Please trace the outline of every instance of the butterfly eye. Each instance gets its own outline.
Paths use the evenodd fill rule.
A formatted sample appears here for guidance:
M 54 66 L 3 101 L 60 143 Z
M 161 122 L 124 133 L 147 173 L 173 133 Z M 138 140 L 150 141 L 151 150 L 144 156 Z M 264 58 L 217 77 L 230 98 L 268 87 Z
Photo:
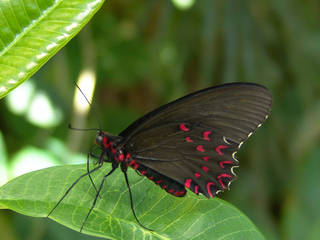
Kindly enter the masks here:
M 101 135 L 97 135 L 96 138 L 96 142 L 98 145 L 102 145 L 103 141 L 103 136 Z

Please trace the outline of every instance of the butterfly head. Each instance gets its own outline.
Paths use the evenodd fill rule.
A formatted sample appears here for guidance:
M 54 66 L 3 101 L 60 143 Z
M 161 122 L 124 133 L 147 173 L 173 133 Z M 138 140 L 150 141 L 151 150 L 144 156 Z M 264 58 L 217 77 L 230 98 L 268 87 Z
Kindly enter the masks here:
M 102 148 L 107 149 L 109 148 L 110 143 L 110 139 L 107 133 L 104 132 L 99 130 L 97 133 L 95 141 L 96 144 Z
M 95 143 L 100 146 L 102 146 L 104 141 L 105 141 L 104 139 L 106 138 L 107 141 L 107 139 L 104 134 L 102 131 L 98 131 L 97 135 L 96 136 Z
M 111 149 L 116 148 L 116 147 L 120 141 L 121 141 L 122 137 L 116 136 L 114 136 L 110 134 L 99 130 L 97 133 L 95 141 L 96 144 L 103 149 Z

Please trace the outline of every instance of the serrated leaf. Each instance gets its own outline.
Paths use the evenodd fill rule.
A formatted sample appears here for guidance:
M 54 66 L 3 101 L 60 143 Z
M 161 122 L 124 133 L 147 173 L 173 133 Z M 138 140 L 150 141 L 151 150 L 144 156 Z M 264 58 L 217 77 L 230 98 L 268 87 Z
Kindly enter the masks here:
M 119 169 L 106 180 L 101 195 L 102 199 L 98 199 L 97 204 L 84 227 L 83 232 L 92 235 L 112 239 L 219 239 L 265 239 L 249 219 L 233 206 L 220 199 L 207 199 L 189 192 L 186 197 L 178 198 L 168 194 L 146 178 L 138 176 L 133 170 L 129 168 L 128 173 L 134 200 L 134 205 L 138 218 L 145 226 L 154 230 L 153 232 L 146 230 L 136 223 L 130 208 L 129 196 L 123 175 Z M 23 214 L 35 217 L 46 217 L 70 185 L 82 174 L 86 172 L 86 167 L 82 165 L 72 165 L 49 168 L 29 173 L 14 179 L 0 188 L 0 208 L 7 208 Z M 96 193 L 89 180 L 86 176 L 76 185 L 50 216 L 54 220 L 74 230 L 79 231 L 83 221 L 91 206 Z M 99 186 L 102 178 L 110 169 L 110 165 L 106 164 L 98 172 L 92 174 L 96 185 Z
M 60 49 L 77 34 L 80 30 L 91 18 L 97 10 L 102 6 L 103 0 L 36 0 L 38 1 L 27 0 L 23 1 L 19 0 L 10 0 L 8 1 L 0 1 L 0 99 L 27 79 L 33 74 Z

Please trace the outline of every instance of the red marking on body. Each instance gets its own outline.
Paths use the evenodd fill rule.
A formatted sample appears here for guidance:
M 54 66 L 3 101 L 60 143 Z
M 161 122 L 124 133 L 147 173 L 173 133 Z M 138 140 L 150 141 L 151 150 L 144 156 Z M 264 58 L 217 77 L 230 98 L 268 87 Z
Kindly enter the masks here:
M 214 197 L 211 192 L 210 186 L 213 186 L 216 185 L 212 182 L 208 182 L 206 186 L 208 194 L 209 194 L 209 196 L 213 198 Z
M 203 149 L 203 145 L 197 145 L 196 148 L 197 151 L 201 152 L 205 152 L 204 147 Z
M 176 196 L 180 196 L 184 194 L 185 192 L 183 189 L 182 191 L 178 191 L 173 194 Z
M 205 156 L 201 158 L 205 161 L 208 162 L 209 158 L 208 156 Z
M 169 186 L 168 185 L 165 185 L 161 186 L 163 189 L 165 189 Z
M 174 189 L 172 189 L 168 190 L 169 193 L 173 193 L 174 191 Z
M 148 171 L 140 171 L 141 175 L 145 175 L 147 172 Z
M 198 190 L 199 186 L 197 184 L 195 187 L 195 191 L 193 191 L 197 194 L 198 194 Z
M 232 178 L 232 176 L 228 174 L 224 173 L 222 174 L 221 174 L 217 177 L 219 182 L 222 187 L 222 188 L 226 188 L 226 187 L 222 181 L 221 178 L 224 178 L 222 177 L 227 178 Z
M 221 168 L 225 168 L 224 164 L 233 164 L 233 162 L 231 161 L 220 161 L 219 164 Z
M 186 179 L 185 181 L 185 185 L 184 183 L 185 187 L 190 188 L 190 185 L 192 181 L 192 179 Z
M 123 153 L 119 155 L 119 161 L 121 161 L 121 163 L 124 159 L 124 154 Z
M 116 154 L 117 153 L 116 148 L 115 150 L 112 146 L 111 148 L 111 152 L 114 154 Z
M 157 181 L 156 182 L 157 186 L 158 185 L 162 182 L 163 182 L 163 180 L 159 180 Z
M 185 124 L 180 124 L 179 126 L 180 130 L 184 131 L 185 132 L 189 131 L 189 127 L 188 129 Z
M 106 145 L 107 143 L 107 137 L 103 137 L 103 145 Z
M 132 158 L 131 157 L 131 156 L 128 152 L 126 155 L 126 159 Z
M 225 154 L 221 152 L 221 149 L 224 149 L 229 147 L 225 145 L 218 145 L 220 146 L 216 147 L 216 151 L 219 155 L 223 156 Z
M 139 166 L 138 162 L 137 164 L 136 162 L 133 167 L 134 170 L 137 170 Z
M 190 137 L 186 137 L 185 139 L 187 143 L 188 142 L 192 143 L 193 141 Z
M 152 176 L 148 177 L 148 179 L 153 180 L 154 178 L 155 177 Z
M 211 131 L 207 131 L 203 132 L 203 138 L 208 141 L 210 141 L 209 135 L 211 134 Z
M 204 166 L 202 167 L 203 171 L 208 172 L 209 170 L 210 169 L 206 166 Z
M 200 173 L 197 172 L 193 174 L 196 176 L 194 177 L 199 178 L 201 176 Z

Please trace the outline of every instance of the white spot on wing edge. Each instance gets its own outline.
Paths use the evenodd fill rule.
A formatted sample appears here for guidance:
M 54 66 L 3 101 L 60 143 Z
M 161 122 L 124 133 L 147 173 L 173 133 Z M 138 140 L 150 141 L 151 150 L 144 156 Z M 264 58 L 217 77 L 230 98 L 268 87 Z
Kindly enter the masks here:
M 232 144 L 228 142 L 226 137 L 224 136 L 223 135 L 223 140 L 226 144 L 230 145 Z
M 215 193 L 215 195 L 217 195 L 221 193 L 222 192 L 224 191 L 220 190 L 217 190 Z
M 235 154 L 238 152 L 236 151 L 232 153 L 232 158 L 238 163 L 240 162 L 236 159 Z
M 236 168 L 240 167 L 237 165 L 234 166 L 232 166 L 231 169 L 231 173 L 235 176 L 237 176 L 233 169 Z M 231 180 L 230 183 L 232 182 Z

